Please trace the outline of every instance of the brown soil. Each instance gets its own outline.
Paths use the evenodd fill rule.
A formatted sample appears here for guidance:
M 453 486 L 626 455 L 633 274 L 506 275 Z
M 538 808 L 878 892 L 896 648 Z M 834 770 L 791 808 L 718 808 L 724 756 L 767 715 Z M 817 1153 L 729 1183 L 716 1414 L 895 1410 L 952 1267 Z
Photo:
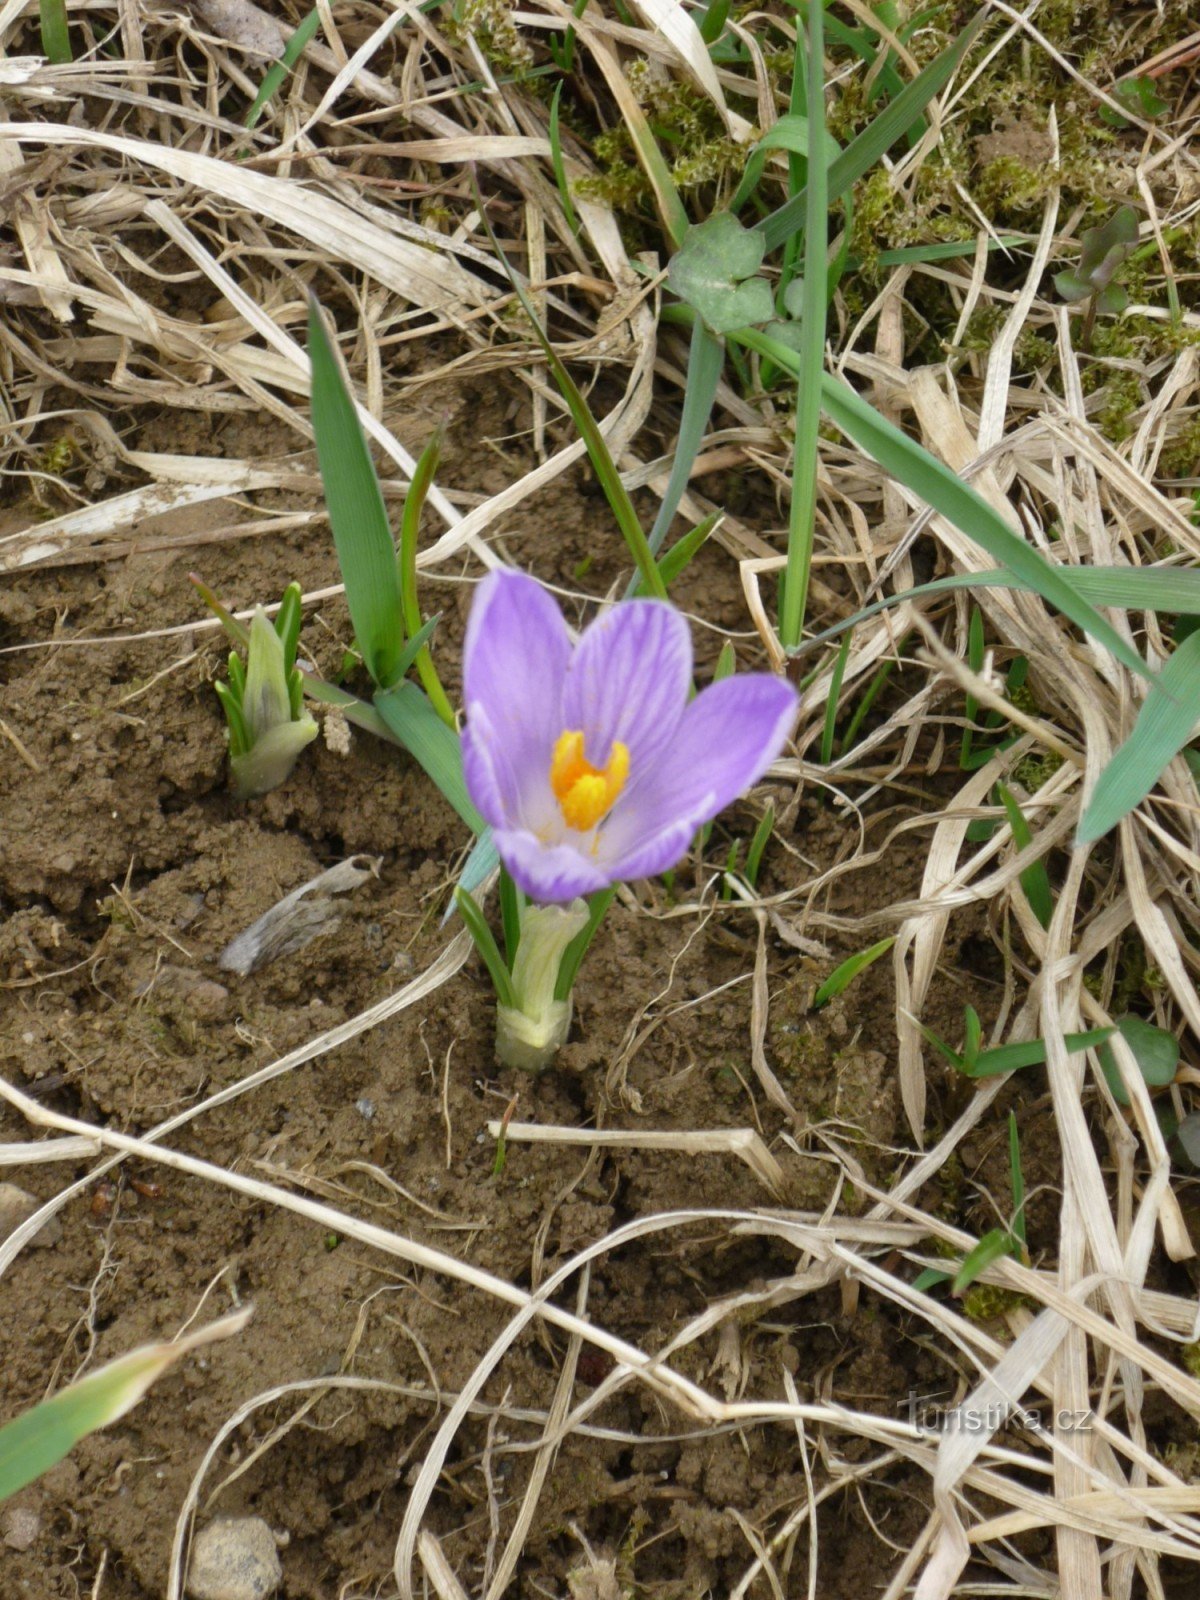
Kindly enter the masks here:
M 29 574 L 0 594 L 1 645 L 56 639 L 51 648 L 0 656 L 4 721 L 28 754 L 6 750 L 0 787 L 0 1072 L 56 1109 L 136 1134 L 393 992 L 437 955 L 448 866 L 466 843 L 463 827 L 407 757 L 358 733 L 343 756 L 316 741 L 285 788 L 246 807 L 229 797 L 214 679 L 224 651 L 216 634 L 74 649 L 71 639 L 136 633 L 196 617 L 189 565 L 238 605 L 336 581 L 333 551 L 318 531 Z M 289 1600 L 390 1594 L 393 1547 L 412 1477 L 440 1413 L 428 1384 L 452 1393 L 466 1380 L 511 1313 L 453 1282 L 410 1273 L 291 1214 L 192 1179 L 132 1165 L 64 1210 L 58 1242 L 25 1252 L 0 1282 L 7 1415 L 79 1370 L 180 1329 L 211 1286 L 204 1314 L 252 1300 L 257 1312 L 247 1332 L 170 1374 L 124 1422 L 88 1440 L 20 1501 L 41 1513 L 41 1533 L 27 1552 L 0 1551 L 3 1594 L 41 1600 L 89 1593 L 105 1558 L 101 1600 L 147 1600 L 162 1593 L 176 1514 L 207 1443 L 236 1408 L 273 1387 L 348 1372 L 394 1388 L 329 1392 L 288 1429 L 305 1395 L 270 1402 L 232 1433 L 206 1483 L 201 1514 L 260 1514 L 278 1534 Z M 484 1125 L 519 1094 L 518 1116 L 548 1123 L 690 1129 L 759 1125 L 785 1167 L 794 1205 L 820 1208 L 835 1169 L 778 1141 L 784 1123 L 753 1082 L 748 1042 L 755 922 L 731 907 L 704 924 L 614 908 L 578 986 L 576 1032 L 555 1068 L 536 1081 L 497 1069 L 491 1049 L 492 1001 L 477 962 L 426 1003 L 192 1124 L 173 1141 L 182 1151 L 280 1183 L 341 1183 L 340 1205 L 526 1286 L 624 1220 L 677 1208 L 769 1205 L 758 1180 L 733 1158 L 512 1146 L 500 1177 Z M 726 1593 L 754 1555 L 738 1518 L 768 1537 L 808 1492 L 794 1430 L 766 1427 L 687 1439 L 696 1424 L 631 1384 L 563 1445 L 542 1496 L 513 1593 L 561 1595 L 588 1542 L 637 1593 L 684 1597 Z M 872 1177 L 886 1183 L 902 1143 L 886 962 L 859 979 L 850 1002 L 809 1014 L 814 965 L 781 945 L 771 947 L 770 1059 L 804 1122 L 839 1119 Z M 910 1389 L 935 1390 L 947 1376 L 888 1308 L 864 1295 L 851 1313 L 831 1289 L 741 1330 L 744 1392 L 783 1399 L 788 1372 L 800 1393 L 900 1415 Z M 497 1411 L 462 1428 L 433 1507 L 452 1565 L 474 1589 L 488 1555 L 490 1493 L 505 1533 L 527 1481 L 536 1427 L 511 1413 L 550 1406 L 564 1341 L 541 1330 L 516 1344 L 483 1397 Z M 694 1226 L 651 1237 L 596 1263 L 588 1303 L 593 1318 L 650 1351 L 717 1297 L 790 1273 L 795 1257 L 784 1245 Z M 869 1593 L 926 1518 L 926 1480 L 894 1469 L 821 1518 L 821 1574 L 825 1600 Z M 380 857 L 379 876 L 339 902 L 340 924 L 305 950 L 241 980 L 217 969 L 221 948 L 283 894 L 354 851 Z M 567 578 L 591 555 L 587 586 L 601 595 L 622 569 L 597 492 L 580 474 L 541 498 L 503 548 Z M 455 397 L 441 477 L 458 488 L 492 490 L 506 469 L 477 444 L 510 428 L 505 392 L 494 384 Z M 768 888 L 839 857 L 843 825 L 808 796 L 765 860 Z M 746 626 L 725 556 L 699 560 L 680 599 L 708 622 Z M 861 877 L 834 910 L 887 901 L 917 881 L 921 845 L 891 852 L 884 878 Z M 350 631 L 340 602 L 306 620 L 305 643 L 332 669 Z M 469 587 L 440 582 L 428 603 L 443 608 L 439 659 L 454 663 Z M 677 1359 L 692 1378 L 720 1384 L 717 1331 Z M 87 1168 L 27 1167 L 10 1174 L 45 1199 Z M 710 841 L 711 863 L 753 822 L 733 812 Z M 228 422 L 171 448 L 231 449 Z M 790 1593 L 806 1591 L 804 1538 L 791 1558 Z M 626 1094 L 606 1097 L 605 1074 L 621 1058 Z M 21 1118 L 2 1112 L 0 1141 L 28 1136 Z M 647 1002 L 666 1018 L 633 1047 Z M 585 1355 L 577 1398 L 606 1368 Z M 719 640 L 698 628 L 698 653 L 710 665 Z M 412 1199 L 388 1191 L 363 1165 L 394 1179 Z M 9 528 L 29 525 L 29 505 L 12 507 Z

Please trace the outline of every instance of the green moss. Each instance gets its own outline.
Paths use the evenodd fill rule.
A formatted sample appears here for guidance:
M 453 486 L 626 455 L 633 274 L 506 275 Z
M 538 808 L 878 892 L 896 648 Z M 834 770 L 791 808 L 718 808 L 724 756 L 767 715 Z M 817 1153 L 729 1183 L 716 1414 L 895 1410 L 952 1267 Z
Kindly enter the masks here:
M 963 1297 L 963 1313 L 972 1320 L 982 1323 L 987 1323 L 1002 1319 L 1007 1313 L 1027 1304 L 1027 1297 L 1019 1293 L 997 1285 L 979 1283 L 972 1286 Z
M 1013 779 L 1023 788 L 1026 793 L 1031 795 L 1037 792 L 1062 765 L 1064 758 L 1054 751 L 1030 753 L 1015 764 L 1013 771 Z

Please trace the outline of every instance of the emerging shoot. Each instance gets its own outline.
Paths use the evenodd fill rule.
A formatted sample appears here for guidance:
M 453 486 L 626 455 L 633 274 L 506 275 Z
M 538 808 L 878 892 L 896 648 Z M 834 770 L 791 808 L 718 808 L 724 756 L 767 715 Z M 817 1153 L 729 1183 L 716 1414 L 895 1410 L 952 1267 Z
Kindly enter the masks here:
M 234 788 L 238 799 L 256 798 L 279 786 L 288 778 L 301 752 L 316 736 L 317 724 L 303 706 L 303 683 L 295 662 L 300 623 L 300 587 L 293 583 L 286 591 L 274 624 L 260 606 L 256 611 L 250 625 L 246 664 L 236 651 L 231 652 L 228 665 L 229 681 L 214 685 L 226 717 Z

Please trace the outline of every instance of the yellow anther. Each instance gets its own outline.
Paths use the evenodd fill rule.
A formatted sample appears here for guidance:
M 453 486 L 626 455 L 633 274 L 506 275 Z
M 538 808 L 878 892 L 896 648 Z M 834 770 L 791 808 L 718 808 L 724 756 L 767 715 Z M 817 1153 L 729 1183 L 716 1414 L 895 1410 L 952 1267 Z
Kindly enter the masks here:
M 568 730 L 561 734 L 554 747 L 550 775 L 551 787 L 559 803 L 563 818 L 572 829 L 585 832 L 594 827 L 610 809 L 626 783 L 629 771 L 629 753 L 625 743 L 613 740 L 606 767 L 598 769 L 585 758 L 583 732 Z

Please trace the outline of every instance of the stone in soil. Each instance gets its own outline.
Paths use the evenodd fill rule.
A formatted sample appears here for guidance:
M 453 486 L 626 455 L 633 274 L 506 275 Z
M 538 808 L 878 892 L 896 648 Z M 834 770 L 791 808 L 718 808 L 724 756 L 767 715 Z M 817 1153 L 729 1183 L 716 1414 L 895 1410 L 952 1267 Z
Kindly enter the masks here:
M 194 1540 L 186 1590 L 193 1600 L 265 1600 L 276 1592 L 283 1578 L 273 1534 L 267 1524 L 259 1517 L 221 1519 L 207 1526 Z

